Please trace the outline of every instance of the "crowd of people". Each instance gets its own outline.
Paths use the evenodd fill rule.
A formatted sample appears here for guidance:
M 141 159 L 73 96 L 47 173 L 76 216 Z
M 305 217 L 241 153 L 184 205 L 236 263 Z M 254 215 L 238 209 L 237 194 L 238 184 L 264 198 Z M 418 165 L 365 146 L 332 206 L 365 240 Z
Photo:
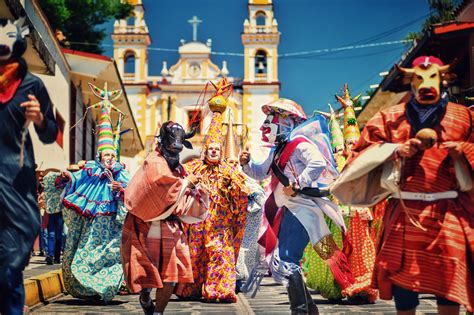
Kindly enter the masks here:
M 137 294 L 145 314 L 163 314 L 173 293 L 180 299 L 220 303 L 236 303 L 239 291 L 256 293 L 262 276 L 270 275 L 287 289 L 291 314 L 318 314 L 318 308 L 311 296 L 309 287 L 329 299 L 347 298 L 360 303 L 374 303 L 377 298 L 394 299 L 397 311 L 402 314 L 415 314 L 419 293 L 435 294 L 440 314 L 456 314 L 461 304 L 470 312 L 474 307 L 474 251 L 472 177 L 474 158 L 473 113 L 466 107 L 449 102 L 441 89 L 441 76 L 450 68 L 436 57 L 424 56 L 413 61 L 413 68 L 400 70 L 412 84 L 413 96 L 409 102 L 382 111 L 374 116 L 360 134 L 353 106 L 357 97 L 352 98 L 346 84 L 343 95 L 335 95 L 344 108 L 344 129 L 340 128 L 335 112 L 308 117 L 301 106 L 292 100 L 282 98 L 261 106 L 266 118 L 261 127 L 262 138 L 270 147 L 266 160 L 256 163 L 247 147 L 237 148 L 230 116 L 224 125 L 232 85 L 225 78 L 211 84 L 214 90 L 206 105 L 213 112 L 210 126 L 205 138 L 201 156 L 182 164 L 180 154 L 185 146 L 189 149 L 196 130 L 188 131 L 176 121 L 162 123 L 157 145 L 132 178 L 120 158 L 120 130 L 123 114 L 112 103 L 121 96 L 121 91 L 89 86 L 100 102 L 91 106 L 100 110 L 96 159 L 72 165 L 66 170 L 52 169 L 36 170 L 31 140 L 25 128 L 31 120 L 42 143 L 52 143 L 57 133 L 50 99 L 40 79 L 31 75 L 21 57 L 25 46 L 20 24 L 1 20 L 0 25 L 14 36 L 9 54 L 0 53 L 0 68 L 9 73 L 9 84 L 0 90 L 0 120 L 3 124 L 0 146 L 3 156 L 0 167 L 0 313 L 20 314 L 24 305 L 23 273 L 37 236 L 47 264 L 61 263 L 66 291 L 73 297 L 96 302 L 110 302 L 120 290 Z M 118 112 L 118 121 L 113 125 L 111 111 Z M 156 293 L 154 302 L 150 294 L 154 288 Z

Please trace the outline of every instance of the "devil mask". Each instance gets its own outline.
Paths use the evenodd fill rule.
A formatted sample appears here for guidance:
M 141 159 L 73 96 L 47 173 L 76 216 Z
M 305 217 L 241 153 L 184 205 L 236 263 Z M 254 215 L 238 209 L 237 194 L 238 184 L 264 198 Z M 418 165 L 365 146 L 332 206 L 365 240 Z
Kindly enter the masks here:
M 21 18 L 13 22 L 7 19 L 0 19 L 0 62 L 4 62 L 12 59 L 16 59 L 22 56 L 26 49 L 26 42 L 24 38 L 29 32 L 27 26 L 25 27 L 22 26 L 24 22 L 24 18 Z

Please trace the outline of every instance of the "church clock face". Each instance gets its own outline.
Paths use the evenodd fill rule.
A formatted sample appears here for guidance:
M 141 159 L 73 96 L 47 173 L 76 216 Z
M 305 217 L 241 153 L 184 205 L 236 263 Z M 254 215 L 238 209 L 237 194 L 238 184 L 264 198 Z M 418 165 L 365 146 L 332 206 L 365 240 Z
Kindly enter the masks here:
M 201 72 L 201 68 L 199 64 L 197 63 L 191 63 L 189 66 L 189 73 L 191 77 L 198 77 Z

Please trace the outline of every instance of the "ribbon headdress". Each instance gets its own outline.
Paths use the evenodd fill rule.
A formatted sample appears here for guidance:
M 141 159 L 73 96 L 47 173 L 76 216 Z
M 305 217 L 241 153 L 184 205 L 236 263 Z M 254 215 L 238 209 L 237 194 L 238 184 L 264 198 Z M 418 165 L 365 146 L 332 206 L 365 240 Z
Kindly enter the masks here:
M 88 83 L 94 95 L 101 99 L 101 101 L 88 107 L 87 110 L 94 108 L 100 108 L 100 114 L 98 130 L 98 147 L 97 152 L 100 153 L 106 150 L 112 150 L 116 151 L 117 159 L 118 160 L 120 148 L 120 135 L 124 133 L 120 131 L 125 114 L 112 104 L 112 102 L 118 99 L 122 94 L 122 90 L 120 89 L 108 91 L 107 86 L 107 82 L 105 82 L 103 90 L 90 83 Z M 114 131 L 112 127 L 112 123 L 110 115 L 112 110 L 116 111 L 119 115 L 119 117 Z

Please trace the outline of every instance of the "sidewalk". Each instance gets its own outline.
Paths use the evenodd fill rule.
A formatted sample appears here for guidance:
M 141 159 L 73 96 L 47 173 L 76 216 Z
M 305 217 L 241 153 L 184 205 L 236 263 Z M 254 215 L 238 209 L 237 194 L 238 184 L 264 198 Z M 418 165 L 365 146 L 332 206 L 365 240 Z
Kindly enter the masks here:
M 47 265 L 46 266 L 45 257 L 38 256 L 34 256 L 30 258 L 30 262 L 23 273 L 24 279 L 25 279 L 41 275 L 46 273 L 50 271 L 59 270 L 61 269 L 61 264 Z
M 37 256 L 30 257 L 30 263 L 24 270 L 23 275 L 25 290 L 25 305 L 30 309 L 35 306 L 40 305 L 57 296 L 58 296 L 64 292 L 64 284 L 62 279 L 61 266 L 60 264 L 51 265 L 47 265 L 45 261 L 45 257 Z

